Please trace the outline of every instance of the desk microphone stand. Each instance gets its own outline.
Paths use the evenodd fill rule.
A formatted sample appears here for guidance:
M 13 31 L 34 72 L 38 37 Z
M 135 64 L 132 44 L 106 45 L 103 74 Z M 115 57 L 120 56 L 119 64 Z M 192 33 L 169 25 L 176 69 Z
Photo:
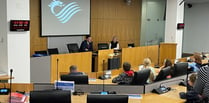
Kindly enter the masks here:
M 9 99 L 9 103 L 12 103 L 11 100 L 12 87 L 12 75 L 13 69 L 10 69 L 10 92 Z

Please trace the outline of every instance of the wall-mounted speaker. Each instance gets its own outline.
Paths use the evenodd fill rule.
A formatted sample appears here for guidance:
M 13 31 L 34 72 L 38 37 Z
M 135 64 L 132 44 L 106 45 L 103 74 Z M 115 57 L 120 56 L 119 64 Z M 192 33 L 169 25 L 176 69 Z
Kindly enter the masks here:
M 187 5 L 188 8 L 192 8 L 193 5 L 189 3 Z

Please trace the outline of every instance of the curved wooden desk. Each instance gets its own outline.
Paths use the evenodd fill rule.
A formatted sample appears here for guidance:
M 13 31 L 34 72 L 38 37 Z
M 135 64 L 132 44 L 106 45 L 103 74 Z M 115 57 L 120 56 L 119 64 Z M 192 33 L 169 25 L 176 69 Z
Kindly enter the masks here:
M 186 87 L 180 86 L 174 85 L 176 86 L 172 86 L 172 90 L 164 94 L 160 94 L 162 95 L 152 93 L 142 94 L 142 99 L 129 99 L 129 102 L 127 103 L 154 103 L 152 102 L 157 103 L 184 103 L 185 101 L 184 99 L 180 99 L 178 93 L 179 95 L 179 91 L 180 92 L 186 91 Z M 83 95 L 77 96 L 74 95 L 71 95 L 71 102 L 74 103 L 86 103 L 87 98 L 87 94 Z M 6 101 L 8 101 L 8 95 L 1 95 L 0 98 L 0 102 L 7 103 Z
M 89 79 L 89 84 L 104 84 L 102 83 L 107 84 L 113 84 L 118 85 L 116 83 L 112 83 L 112 77 L 111 79 L 107 79 L 103 80 L 99 79 Z
M 160 94 L 162 95 L 152 93 L 142 94 L 142 99 L 129 99 L 129 102 L 127 103 L 184 103 L 185 101 L 184 99 L 180 99 L 178 94 L 180 93 L 178 92 L 182 92 L 186 90 L 186 87 L 180 86 L 179 86 L 175 85 L 177 86 L 172 86 L 172 90 L 164 94 Z M 71 100 L 72 98 L 72 103 L 86 103 L 87 95 L 87 94 L 79 96 L 72 95 Z
M 0 76 L 0 81 L 3 80 L 9 80 L 10 78 L 10 76 L 6 75 L 2 76 Z M 11 78 L 14 79 L 14 77 Z

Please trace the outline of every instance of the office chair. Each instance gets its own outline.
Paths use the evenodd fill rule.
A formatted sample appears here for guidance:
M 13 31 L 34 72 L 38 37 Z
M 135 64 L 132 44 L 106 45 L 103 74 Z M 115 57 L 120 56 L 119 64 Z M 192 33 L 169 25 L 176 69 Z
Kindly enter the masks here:
M 108 43 L 98 43 L 98 50 L 110 49 L 109 48 L 109 47 Z
M 181 62 L 183 63 L 178 63 L 174 64 L 174 69 L 173 70 L 172 77 L 181 76 L 182 75 L 186 75 L 188 70 L 188 63 L 186 62 Z
M 87 103 L 128 103 L 128 95 L 87 95 Z
M 152 70 L 149 69 L 144 69 L 137 72 L 134 72 L 134 78 L 132 82 L 133 85 L 143 85 L 147 83 L 148 82 L 146 82 L 150 75 L 150 71 Z
M 30 94 L 30 103 L 71 103 L 71 93 L 70 91 L 54 90 L 47 90 L 43 91 L 31 91 Z
M 76 85 L 77 84 L 88 84 L 88 75 L 61 75 L 61 80 L 64 81 L 74 81 Z
M 43 50 L 41 51 L 35 51 L 35 54 L 43 54 L 47 55 L 47 51 Z
M 49 47 L 48 52 L 49 55 L 54 54 L 59 54 L 58 49 L 59 48 L 50 48 Z
M 69 53 L 72 53 L 79 52 L 79 48 L 77 43 L 69 43 L 71 44 L 67 44 L 67 46 Z
M 135 47 L 134 43 L 130 43 L 129 42 L 128 47 Z
M 155 80 L 155 81 L 159 81 L 163 80 L 167 78 L 167 76 L 171 74 L 171 67 L 169 66 L 167 67 L 162 69 L 157 76 Z

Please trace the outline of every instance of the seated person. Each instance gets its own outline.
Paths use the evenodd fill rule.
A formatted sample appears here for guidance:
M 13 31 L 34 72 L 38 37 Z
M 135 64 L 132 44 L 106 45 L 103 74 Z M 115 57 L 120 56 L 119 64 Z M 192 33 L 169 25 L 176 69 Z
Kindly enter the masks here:
M 162 65 L 159 69 L 161 70 L 169 66 L 172 67 L 173 65 L 170 59 L 165 59 L 163 66 Z M 168 76 L 167 77 L 167 78 L 171 78 L 171 75 L 170 75 Z M 172 73 L 172 71 L 169 72 Z M 172 69 L 172 68 L 171 67 L 171 69 Z
M 93 45 L 91 36 L 86 36 L 86 40 L 85 40 L 81 43 L 80 50 L 78 51 L 82 52 L 93 51 Z
M 69 69 L 70 71 L 71 72 L 67 75 L 77 76 L 78 75 L 84 75 L 84 73 L 83 72 L 79 72 L 77 71 L 77 67 L 75 65 L 71 65 Z
M 202 60 L 200 55 L 196 53 L 195 53 L 192 59 L 193 59 L 194 62 L 192 62 L 188 63 L 188 67 L 191 71 L 195 72 L 199 71 L 199 67 L 200 68 L 202 64 Z
M 119 48 L 119 43 L 116 36 L 115 35 L 109 45 L 109 49 L 114 49 L 118 50 Z
M 206 102 L 201 102 L 204 103 L 208 103 L 209 93 L 209 80 L 208 82 L 209 78 L 209 67 L 207 64 L 206 66 L 202 66 L 197 73 L 197 78 L 195 82 L 193 87 L 195 92 L 196 92 L 200 95 L 197 96 L 199 96 L 201 100 L 208 101 Z
M 156 74 L 154 69 L 151 65 L 151 60 L 149 58 L 145 58 L 143 61 L 143 65 L 140 65 L 139 67 L 139 71 L 145 69 L 150 69 L 150 75 L 147 81 L 147 83 L 150 83 L 154 82 L 155 77 L 155 73 Z
M 184 92 L 180 93 L 180 97 L 183 99 L 187 99 L 186 103 L 201 103 L 201 95 L 200 95 L 196 92 L 194 91 L 193 87 L 197 77 L 197 74 L 196 73 L 192 73 L 189 77 L 187 89 L 187 91 L 185 94 Z
M 195 73 L 191 73 L 189 77 L 188 84 L 189 87 L 187 88 L 188 90 L 192 90 L 197 77 L 197 74 Z
M 163 66 L 160 67 L 160 70 L 169 66 L 172 67 L 172 63 L 170 59 L 165 59 Z
M 117 77 L 113 78 L 112 82 L 114 83 L 123 84 L 131 84 L 132 81 L 134 77 L 134 71 L 129 69 L 131 69 L 131 67 L 130 63 L 126 62 L 123 63 L 123 68 L 124 72 L 118 75 Z

